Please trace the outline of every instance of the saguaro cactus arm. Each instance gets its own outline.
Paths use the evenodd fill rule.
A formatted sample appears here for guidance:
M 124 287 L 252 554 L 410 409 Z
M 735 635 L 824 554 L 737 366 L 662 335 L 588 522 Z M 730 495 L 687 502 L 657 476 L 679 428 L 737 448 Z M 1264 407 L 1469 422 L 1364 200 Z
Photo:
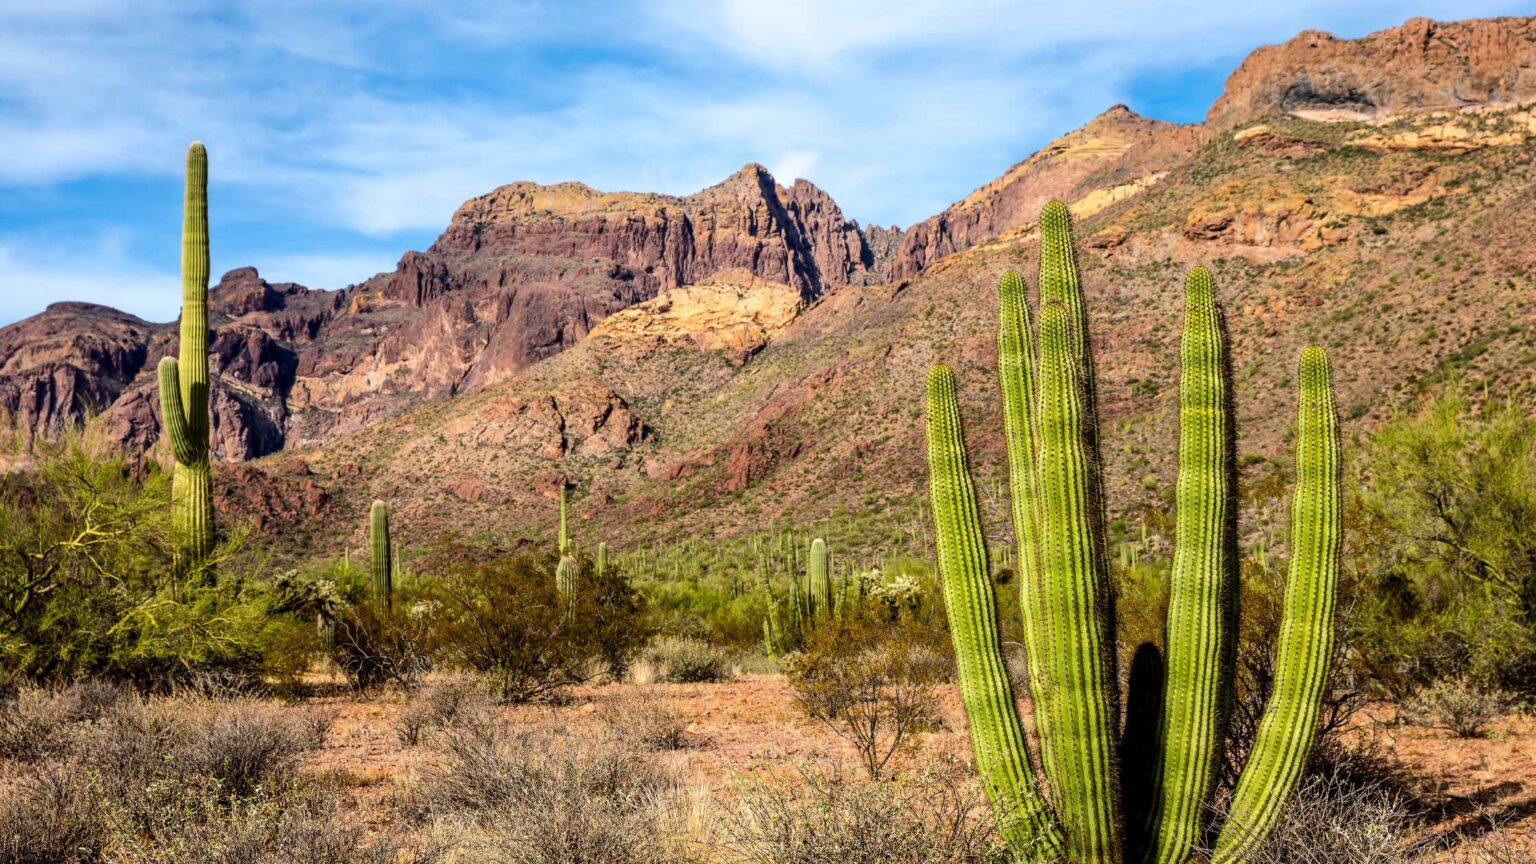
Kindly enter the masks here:
M 931 369 L 927 385 L 927 437 L 930 489 L 941 580 L 956 656 L 961 694 L 969 724 L 977 769 L 1009 846 L 1021 860 L 1046 862 L 1058 859 L 1064 843 L 1041 793 L 1028 757 L 1026 739 L 1016 709 L 1001 647 L 997 614 L 974 489 L 969 474 L 952 370 L 942 365 Z
M 1334 648 L 1334 615 L 1340 551 L 1342 545 L 1339 434 L 1328 359 L 1322 348 L 1310 347 L 1302 352 L 1296 452 L 1297 477 L 1292 510 L 1291 560 L 1278 642 L 1273 693 L 1262 717 L 1252 753 L 1240 776 L 1224 825 L 1217 839 L 1213 864 L 1240 862 L 1272 831 L 1300 779 L 1316 737 L 1318 721 Z
M 1150 813 L 1149 843 L 1141 859 L 1152 864 L 1182 864 L 1197 854 L 1206 822 L 1206 801 L 1214 783 L 1221 738 L 1221 703 L 1226 683 L 1222 668 L 1228 627 L 1224 617 L 1229 566 L 1227 534 L 1231 495 L 1224 344 L 1211 274 L 1204 268 L 1195 268 L 1186 279 L 1185 321 L 1181 344 L 1179 471 L 1176 490 L 1176 535 L 1166 627 L 1167 669 Z
M 158 365 L 157 376 L 164 428 L 175 460 L 184 465 L 198 462 L 207 457 L 202 444 L 195 440 L 186 420 L 186 415 L 180 393 L 178 364 L 175 358 L 163 357 Z

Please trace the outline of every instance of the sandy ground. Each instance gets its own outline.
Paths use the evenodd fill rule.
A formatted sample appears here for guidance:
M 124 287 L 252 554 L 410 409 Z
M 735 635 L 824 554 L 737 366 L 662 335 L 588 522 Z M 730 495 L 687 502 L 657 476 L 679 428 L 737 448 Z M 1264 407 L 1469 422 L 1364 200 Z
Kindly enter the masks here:
M 827 727 L 804 718 L 795 707 L 790 689 L 780 675 L 747 675 L 727 684 L 614 684 L 579 688 L 566 705 L 496 707 L 513 729 L 566 728 L 577 734 L 595 734 L 623 719 L 626 697 L 643 688 L 660 695 L 687 720 L 687 747 L 669 756 L 699 795 L 718 801 L 730 799 L 732 787 L 752 778 L 785 774 L 810 763 L 852 762 L 855 750 Z M 1514 714 L 1500 719 L 1486 738 L 1459 740 L 1447 732 L 1397 723 L 1395 710 L 1384 706 L 1364 711 L 1351 734 L 1370 737 L 1409 768 L 1435 796 L 1440 813 L 1430 830 L 1466 853 L 1480 843 L 1495 842 L 1531 850 L 1531 861 L 1536 862 L 1536 718 Z M 329 712 L 334 718 L 325 746 L 308 770 L 327 774 L 361 801 L 405 793 L 430 749 L 402 745 L 396 730 L 409 699 L 401 694 L 364 699 L 338 695 L 307 700 L 304 704 Z M 948 688 L 944 695 L 944 727 L 925 735 L 901 767 L 937 769 L 968 777 L 969 744 L 957 693 Z M 387 812 L 389 808 L 361 807 L 360 812 Z

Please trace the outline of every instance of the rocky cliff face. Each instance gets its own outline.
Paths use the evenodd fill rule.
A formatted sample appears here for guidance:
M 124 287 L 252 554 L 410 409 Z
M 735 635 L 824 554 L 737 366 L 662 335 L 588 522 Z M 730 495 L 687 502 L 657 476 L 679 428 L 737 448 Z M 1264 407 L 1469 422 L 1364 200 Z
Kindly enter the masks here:
M 1154 469 L 1141 455 L 1172 452 L 1143 438 L 1168 427 L 1179 273 L 1196 263 L 1212 265 L 1224 287 L 1236 346 L 1256 357 L 1286 356 L 1300 337 L 1338 332 L 1342 403 L 1363 414 L 1386 404 L 1378 392 L 1411 393 L 1480 362 L 1495 381 L 1518 375 L 1531 325 L 1530 189 L 1536 110 L 1515 106 L 1536 97 L 1536 18 L 1439 24 L 1419 20 L 1354 41 L 1311 32 L 1253 54 L 1232 76 L 1203 126 L 1150 121 L 1119 105 L 1026 159 L 938 215 L 907 228 L 859 227 L 809 181 L 782 186 L 755 164 L 692 196 L 600 192 L 581 184 L 510 184 L 463 204 L 431 248 L 405 253 L 395 269 L 334 293 L 268 282 L 250 267 L 228 272 L 211 291 L 214 452 L 223 463 L 293 452 L 225 471 L 223 507 L 255 511 L 259 525 L 278 526 L 277 502 L 349 514 L 376 495 L 399 501 L 405 521 L 430 527 L 448 501 L 456 514 L 498 526 L 534 524 L 548 514 L 541 478 L 570 475 L 613 530 L 719 531 L 729 520 L 850 511 L 870 500 L 898 501 L 922 484 L 912 388 L 936 350 L 962 366 L 990 366 L 996 272 L 1032 256 L 1033 224 L 1045 200 L 1065 199 L 1076 215 L 1103 360 L 1106 417 L 1123 441 L 1110 453 L 1122 500 L 1134 502 Z M 0 422 L 43 436 L 85 416 L 132 454 L 155 450 L 160 426 L 152 367 L 176 348 L 176 329 L 89 304 L 63 304 L 0 331 Z M 1286 363 L 1244 366 L 1240 385 L 1254 452 L 1279 459 L 1289 413 Z M 1466 216 L 1471 207 L 1501 229 L 1491 234 Z
M 1482 107 L 1536 100 L 1536 18 L 1485 19 L 1443 23 L 1415 17 L 1400 26 L 1348 41 L 1320 31 L 1305 31 L 1282 45 L 1261 48 L 1252 53 L 1229 79 L 1224 92 L 1208 113 L 1207 126 L 1217 132 L 1274 112 L 1328 114 L 1367 121 L 1410 111 Z
M 269 284 L 252 267 L 230 271 L 211 290 L 215 455 L 239 462 L 271 453 L 290 444 L 313 444 L 420 404 L 478 390 L 581 341 L 597 323 L 619 310 L 723 272 L 791 287 L 801 305 L 837 288 L 871 279 L 873 259 L 861 233 L 826 193 L 804 180 L 780 187 L 762 166 L 751 164 L 716 186 L 689 196 L 599 192 L 581 184 L 511 184 L 464 204 L 431 248 L 404 254 L 395 270 L 339 292 L 312 291 L 294 284 Z M 60 303 L 44 314 L 0 330 L 0 414 L 37 435 L 99 413 L 110 438 L 134 454 L 147 451 L 157 442 L 159 424 L 152 372 L 155 359 L 175 351 L 175 327 L 144 322 L 103 307 Z M 744 351 L 752 336 L 716 340 Z
M 1199 130 L 1140 117 L 1123 105 L 1116 105 L 1076 131 L 1057 140 L 938 215 L 912 226 L 904 233 L 890 261 L 889 274 L 892 279 L 910 278 L 936 261 L 1012 230 L 1034 223 L 1044 203 L 1056 198 L 1067 202 L 1080 215 L 1109 203 L 1114 189 L 1137 189 L 1191 154 L 1199 143 Z

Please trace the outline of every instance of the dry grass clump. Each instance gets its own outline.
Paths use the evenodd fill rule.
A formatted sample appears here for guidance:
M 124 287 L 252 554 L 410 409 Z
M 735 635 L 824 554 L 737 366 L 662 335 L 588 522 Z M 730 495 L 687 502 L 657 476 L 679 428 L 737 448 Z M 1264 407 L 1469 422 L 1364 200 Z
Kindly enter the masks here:
M 1486 735 L 1493 721 L 1512 707 L 1514 701 L 1508 694 L 1481 685 L 1467 676 L 1440 679 L 1416 693 L 1404 706 L 1408 717 L 1414 723 L 1431 728 L 1442 728 L 1461 738 L 1478 738 Z
M 16 784 L 0 789 L 0 861 L 4 864 L 86 864 L 100 860 L 108 839 L 109 827 L 105 810 L 99 798 L 74 769 L 66 766 L 45 765 L 29 770 Z
M 445 729 L 464 722 L 478 722 L 478 718 L 490 708 L 492 702 L 488 687 L 478 679 L 465 677 L 444 679 L 428 684 L 405 709 L 395 723 L 396 738 L 403 746 L 412 747 L 418 746 L 428 732 Z
M 302 757 L 322 744 L 329 720 L 321 715 L 243 699 L 219 702 L 184 697 L 145 699 L 118 694 L 109 700 L 67 690 L 56 694 L 33 694 L 18 712 L 37 718 L 76 718 L 62 744 L 39 756 L 21 777 L 0 786 L 0 864 L 84 864 L 109 860 L 115 864 L 295 864 L 427 864 L 442 857 L 438 847 L 412 848 L 393 838 L 368 838 L 356 819 L 342 818 L 324 791 L 305 784 L 298 770 Z
M 732 859 L 753 864 L 821 864 L 832 861 L 842 864 L 1001 864 L 1010 860 L 980 794 L 949 776 L 917 775 L 886 782 L 859 779 L 834 771 L 806 770 L 799 777 L 758 783 L 743 790 L 739 806 L 724 816 L 720 846 Z
M 124 686 L 102 681 L 86 681 L 58 690 L 27 686 L 0 702 L 0 757 L 23 761 L 33 761 L 66 749 L 77 726 L 95 721 L 107 710 L 129 694 Z
M 617 739 L 631 742 L 642 749 L 653 751 L 677 751 L 689 745 L 687 732 L 690 722 L 665 695 L 648 688 L 641 688 L 610 697 L 603 704 L 601 719 L 608 734 Z
M 437 738 L 441 758 L 426 770 L 417 793 L 419 815 L 439 822 L 456 823 L 473 829 L 464 846 L 471 859 L 520 864 L 645 864 L 653 862 L 687 860 L 687 850 L 678 830 L 681 794 L 676 778 L 627 742 L 613 739 L 581 740 L 561 732 L 510 733 L 501 723 L 489 721 L 454 727 Z

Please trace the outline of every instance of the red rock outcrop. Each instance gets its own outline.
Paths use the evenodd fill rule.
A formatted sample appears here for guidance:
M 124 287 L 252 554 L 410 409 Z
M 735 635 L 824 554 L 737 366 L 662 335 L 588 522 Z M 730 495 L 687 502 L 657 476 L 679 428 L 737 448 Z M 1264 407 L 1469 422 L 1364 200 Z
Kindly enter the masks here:
M 1405 112 L 1527 102 L 1536 99 L 1536 18 L 1481 19 L 1444 23 L 1416 17 L 1402 25 L 1352 40 L 1340 39 L 1322 31 L 1304 31 L 1282 45 L 1262 47 L 1250 54 L 1228 80 L 1223 94 L 1209 110 L 1206 126 L 1219 132 L 1274 112 L 1341 112 L 1366 119 Z
M 1011 230 L 1034 224 L 1044 203 L 1057 198 L 1071 203 L 1093 190 L 1144 181 L 1182 161 L 1199 145 L 1199 127 L 1180 126 L 1142 117 L 1118 104 L 1077 130 L 1057 140 L 938 215 L 909 227 L 892 255 L 888 273 L 892 279 L 910 278 L 942 257 L 959 252 Z

